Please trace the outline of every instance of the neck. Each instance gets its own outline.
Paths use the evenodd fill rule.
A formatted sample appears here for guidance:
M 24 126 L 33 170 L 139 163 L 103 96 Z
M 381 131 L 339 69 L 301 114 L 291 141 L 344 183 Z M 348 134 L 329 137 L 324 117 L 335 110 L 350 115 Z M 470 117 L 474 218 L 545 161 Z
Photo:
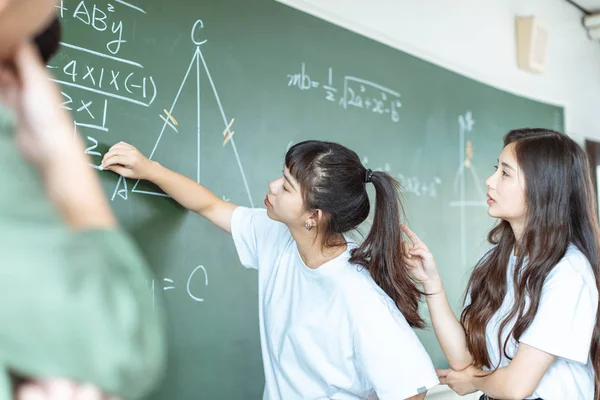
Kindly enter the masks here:
M 309 232 L 303 227 L 295 229 L 290 228 L 292 236 L 296 242 L 299 253 L 306 266 L 312 269 L 318 268 L 327 262 L 337 257 L 345 251 L 347 247 L 346 242 L 342 234 L 339 235 L 339 240 L 336 239 L 336 243 L 340 243 L 339 245 L 330 247 L 325 247 L 322 245 L 323 239 L 322 235 L 317 235 L 316 232 Z
M 523 224 L 519 222 L 510 222 L 511 227 L 516 240 L 518 242 L 521 240 L 523 232 Z
M 517 245 L 520 243 L 522 238 L 524 225 L 522 222 L 514 221 L 509 221 L 510 224 L 514 235 L 515 237 L 515 241 Z M 517 253 L 517 248 L 515 248 L 515 255 L 519 255 Z

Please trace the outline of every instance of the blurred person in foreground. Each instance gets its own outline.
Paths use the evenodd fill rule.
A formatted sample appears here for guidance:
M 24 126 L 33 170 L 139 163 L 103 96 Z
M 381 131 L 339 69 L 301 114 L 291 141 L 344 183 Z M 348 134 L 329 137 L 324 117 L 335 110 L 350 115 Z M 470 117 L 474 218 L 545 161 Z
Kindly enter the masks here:
M 150 270 L 130 239 L 119 227 L 105 197 L 95 171 L 89 167 L 82 142 L 78 135 L 73 139 L 73 120 L 61 107 L 60 89 L 52 82 L 44 64 L 57 49 L 60 38 L 60 24 L 55 17 L 55 0 L 0 0 L 0 183 L 0 300 L 0 399 L 38 400 L 45 399 L 85 400 L 110 398 L 137 399 L 149 393 L 160 380 L 163 372 L 165 349 L 162 319 L 158 309 L 154 309 L 147 282 L 151 277 Z

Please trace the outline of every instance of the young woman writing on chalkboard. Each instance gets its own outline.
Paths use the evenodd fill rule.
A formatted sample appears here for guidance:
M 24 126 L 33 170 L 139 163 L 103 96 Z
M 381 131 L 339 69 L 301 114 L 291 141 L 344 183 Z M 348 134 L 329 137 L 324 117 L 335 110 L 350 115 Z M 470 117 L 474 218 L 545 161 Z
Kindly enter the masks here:
M 460 395 L 481 390 L 490 398 L 512 399 L 537 398 L 548 400 L 599 399 L 600 356 L 599 351 L 600 330 L 597 317 L 599 273 L 598 219 L 592 183 L 585 154 L 577 144 L 564 134 L 540 129 L 523 129 L 509 132 L 504 141 L 505 146 L 499 157 L 497 170 L 486 182 L 488 189 L 488 214 L 500 220 L 489 234 L 488 241 L 494 246 L 477 264 L 469 280 L 465 305 L 459 323 L 449 306 L 434 258 L 422 241 L 407 228 L 403 228 L 413 243 L 405 243 L 410 259 L 406 262 L 414 277 L 423 284 L 435 332 L 452 370 L 438 371 L 441 383 L 446 383 Z
M 265 200 L 266 210 L 238 207 L 221 199 L 194 181 L 149 160 L 131 145 L 119 142 L 104 157 L 102 166 L 125 177 L 151 180 L 187 209 L 198 213 L 232 235 L 242 264 L 247 267 L 258 269 L 260 334 L 266 382 L 263 399 L 363 399 L 376 392 L 380 399 L 423 399 L 426 390 L 439 383 L 431 361 L 412 328 L 425 325 L 418 313 L 420 292 L 409 275 L 401 254 L 400 205 L 398 197 L 398 184 L 387 173 L 368 170 L 361 163 L 356 153 L 338 144 L 318 141 L 307 141 L 295 145 L 287 152 L 282 176 L 271 182 Z M 351 242 L 344 234 L 357 228 L 368 216 L 370 208 L 366 185 L 373 183 L 376 194 L 376 205 L 372 229 L 361 246 Z

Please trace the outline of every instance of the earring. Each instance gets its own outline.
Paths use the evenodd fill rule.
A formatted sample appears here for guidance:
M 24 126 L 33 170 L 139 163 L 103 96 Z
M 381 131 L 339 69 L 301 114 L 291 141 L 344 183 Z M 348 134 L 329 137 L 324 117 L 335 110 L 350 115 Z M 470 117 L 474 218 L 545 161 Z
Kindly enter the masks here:
M 311 231 L 311 230 L 313 227 L 308 220 L 305 224 L 305 228 L 307 231 Z

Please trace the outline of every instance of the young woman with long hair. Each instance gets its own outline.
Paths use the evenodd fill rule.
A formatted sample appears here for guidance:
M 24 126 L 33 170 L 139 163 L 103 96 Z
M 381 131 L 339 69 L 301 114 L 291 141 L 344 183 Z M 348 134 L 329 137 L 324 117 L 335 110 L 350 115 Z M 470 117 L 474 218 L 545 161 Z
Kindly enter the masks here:
M 599 399 L 600 355 L 599 351 L 600 329 L 598 318 L 598 290 L 600 279 L 598 220 L 595 197 L 587 158 L 580 146 L 564 134 L 542 129 L 521 129 L 509 132 L 505 137 L 496 172 L 485 182 L 488 188 L 488 213 L 499 221 L 489 234 L 488 240 L 493 246 L 477 264 L 468 282 L 465 305 L 459 321 L 454 315 L 448 303 L 434 258 L 422 241 L 407 228 L 403 227 L 412 243 L 404 242 L 409 270 L 423 285 L 435 332 L 452 369 L 438 371 L 439 379 L 461 394 L 482 390 L 485 398 L 512 399 L 536 398 L 551 400 Z

